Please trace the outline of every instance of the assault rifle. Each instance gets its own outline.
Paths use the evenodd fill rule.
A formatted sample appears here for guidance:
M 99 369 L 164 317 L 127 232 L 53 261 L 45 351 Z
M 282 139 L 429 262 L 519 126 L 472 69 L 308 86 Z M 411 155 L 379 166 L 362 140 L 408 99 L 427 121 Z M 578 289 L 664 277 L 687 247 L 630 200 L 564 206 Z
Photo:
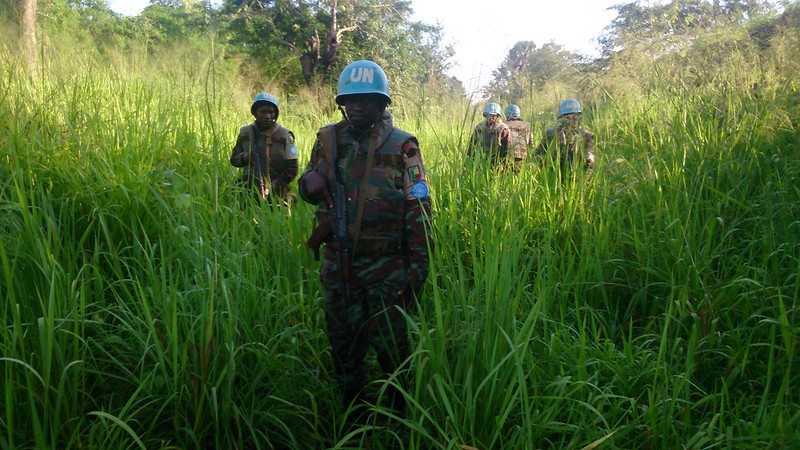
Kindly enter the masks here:
M 331 165 L 331 170 L 327 175 L 327 179 L 332 179 L 333 191 L 332 195 L 333 205 L 333 210 L 326 210 L 318 225 L 313 229 L 306 246 L 314 252 L 315 259 L 319 259 L 319 249 L 323 242 L 331 245 L 337 254 L 337 263 L 339 271 L 339 283 L 342 299 L 345 305 L 349 304 L 351 300 L 350 282 L 351 278 L 351 266 L 353 250 L 353 239 L 348 230 L 348 223 L 346 189 L 340 172 L 336 165 L 336 133 L 334 124 L 321 129 L 319 135 L 321 139 L 323 149 Z
M 337 167 L 333 167 L 336 174 L 334 182 L 333 202 L 334 204 L 334 224 L 333 235 L 337 250 L 337 264 L 339 267 L 339 281 L 341 294 L 346 310 L 351 298 L 350 286 L 351 272 L 351 266 L 353 247 L 353 241 L 348 231 L 347 217 L 346 194 L 345 186 L 341 178 L 341 174 Z
M 255 147 L 255 138 L 254 125 L 249 128 L 250 143 L 249 141 L 250 148 L 251 164 L 253 167 L 254 185 L 257 189 L 256 196 L 259 199 L 266 199 L 269 195 L 269 187 L 266 183 L 261 164 L 261 157 L 256 148 Z
M 266 199 L 269 195 L 269 188 L 266 184 L 261 165 L 261 157 L 257 151 L 254 151 L 250 154 L 253 161 L 254 175 L 254 184 L 257 189 L 257 197 L 261 199 Z

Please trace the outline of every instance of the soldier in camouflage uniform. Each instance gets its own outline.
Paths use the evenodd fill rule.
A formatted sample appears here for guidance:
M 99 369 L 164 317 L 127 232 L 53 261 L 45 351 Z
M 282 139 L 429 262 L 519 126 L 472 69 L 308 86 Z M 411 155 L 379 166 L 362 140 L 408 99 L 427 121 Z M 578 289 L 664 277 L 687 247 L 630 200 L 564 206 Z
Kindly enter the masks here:
M 272 204 L 284 204 L 294 202 L 295 198 L 290 189 L 290 184 L 298 174 L 297 152 L 294 134 L 277 122 L 279 114 L 278 101 L 271 93 L 257 93 L 251 106 L 251 113 L 255 119 L 253 123 L 240 128 L 238 137 L 230 158 L 230 163 L 235 167 L 243 168 L 241 177 L 238 184 L 246 190 L 248 198 L 252 193 L 259 202 L 263 199 Z
M 480 154 L 490 159 L 493 164 L 502 166 L 508 154 L 510 137 L 510 128 L 500 119 L 501 109 L 499 104 L 492 102 L 486 104 L 483 113 L 484 120 L 477 124 L 474 129 L 468 145 L 467 155 L 471 157 Z
M 580 103 L 574 99 L 568 99 L 561 102 L 559 106 L 559 116 L 557 125 L 546 129 L 544 140 L 540 143 L 536 150 L 536 154 L 540 159 L 540 163 L 544 165 L 550 162 L 558 163 L 563 172 L 571 168 L 576 159 L 582 160 L 584 169 L 588 171 L 593 168 L 595 161 L 594 133 L 582 128 L 580 123 L 582 111 Z
M 505 111 L 506 123 L 510 130 L 510 142 L 509 146 L 513 154 L 516 169 L 521 169 L 528 156 L 528 152 L 533 146 L 533 140 L 531 130 L 531 124 L 522 120 L 520 106 L 512 104 L 507 107 Z
M 336 101 L 343 115 L 343 121 L 320 128 L 308 164 L 298 182 L 301 199 L 318 206 L 317 223 L 307 245 L 316 252 L 325 243 L 320 274 L 324 290 L 324 307 L 336 378 L 342 391 L 345 408 L 363 403 L 366 383 L 365 357 L 370 347 L 375 349 L 380 367 L 387 375 L 395 372 L 409 355 L 406 320 L 402 310 L 412 306 L 428 275 L 429 251 L 433 246 L 430 224 L 431 206 L 422 157 L 416 137 L 393 126 L 391 114 L 386 109 L 390 102 L 387 78 L 382 68 L 372 61 L 362 60 L 347 65 L 340 76 Z M 389 405 L 401 414 L 405 406 L 404 398 L 390 386 L 386 386 Z M 345 206 L 346 239 L 341 237 L 342 229 L 339 204 Z

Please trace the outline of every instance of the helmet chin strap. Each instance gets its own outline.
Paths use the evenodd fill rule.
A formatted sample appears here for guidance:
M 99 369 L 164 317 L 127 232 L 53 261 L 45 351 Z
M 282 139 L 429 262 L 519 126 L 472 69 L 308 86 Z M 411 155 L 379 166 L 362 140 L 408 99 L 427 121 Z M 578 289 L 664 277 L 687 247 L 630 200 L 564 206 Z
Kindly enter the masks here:
M 348 124 L 349 126 L 355 129 L 360 129 L 364 130 L 373 128 L 380 120 L 383 114 L 384 108 L 381 109 L 373 122 L 369 127 L 363 128 L 358 128 L 353 126 L 349 118 L 343 105 L 338 105 L 338 109 L 341 113 L 344 119 Z
M 349 126 L 352 126 L 344 108 L 343 105 L 338 105 L 338 109 L 341 113 L 345 121 L 347 121 Z

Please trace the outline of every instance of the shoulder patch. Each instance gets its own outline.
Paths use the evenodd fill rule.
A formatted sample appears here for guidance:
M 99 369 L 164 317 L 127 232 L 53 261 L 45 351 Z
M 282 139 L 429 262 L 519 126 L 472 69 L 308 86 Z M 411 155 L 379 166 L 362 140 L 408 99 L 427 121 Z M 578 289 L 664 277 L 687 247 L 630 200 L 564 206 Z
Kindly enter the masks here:
M 423 199 L 428 196 L 429 190 L 426 184 L 422 182 L 417 182 L 412 186 L 411 190 L 411 194 L 414 198 L 419 199 Z
M 409 179 L 413 182 L 417 182 L 421 180 L 422 176 L 421 171 L 419 165 L 415 165 L 408 168 L 408 173 Z

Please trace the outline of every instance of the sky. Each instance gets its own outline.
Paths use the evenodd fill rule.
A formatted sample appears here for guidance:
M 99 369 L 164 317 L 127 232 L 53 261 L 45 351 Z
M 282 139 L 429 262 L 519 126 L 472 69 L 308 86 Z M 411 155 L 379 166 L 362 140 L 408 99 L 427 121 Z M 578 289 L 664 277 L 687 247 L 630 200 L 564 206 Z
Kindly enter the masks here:
M 559 44 L 567 50 L 590 56 L 598 56 L 597 38 L 615 17 L 615 11 L 608 11 L 609 6 L 627 2 L 618 0 L 412 0 L 413 20 L 442 25 L 444 33 L 443 44 L 453 46 L 455 54 L 450 74 L 462 81 L 468 92 L 472 92 L 489 81 L 493 70 L 499 66 L 515 43 L 521 41 L 532 41 L 539 47 L 549 42 Z M 110 9 L 125 15 L 136 15 L 149 4 L 149 0 L 109 0 Z

